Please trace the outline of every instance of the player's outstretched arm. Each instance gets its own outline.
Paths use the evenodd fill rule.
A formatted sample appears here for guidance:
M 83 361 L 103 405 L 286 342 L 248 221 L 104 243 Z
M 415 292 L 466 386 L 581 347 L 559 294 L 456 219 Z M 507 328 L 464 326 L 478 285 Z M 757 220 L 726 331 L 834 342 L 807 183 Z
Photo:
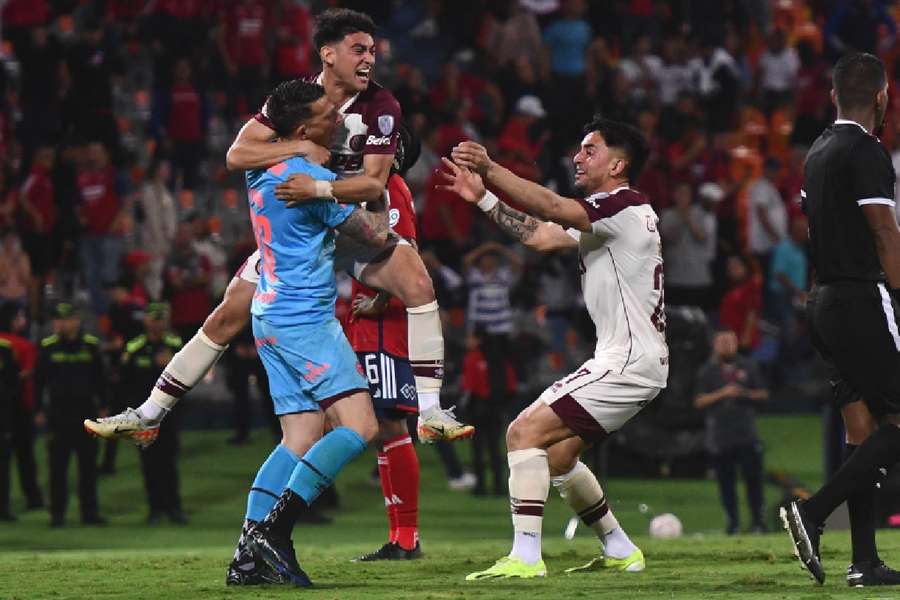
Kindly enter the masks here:
M 881 266 L 886 276 L 895 299 L 900 303 L 900 230 L 894 208 L 888 204 L 871 203 L 862 206 L 863 211 L 873 235 Z
M 391 234 L 388 222 L 388 215 L 387 211 L 374 212 L 360 208 L 355 208 L 345 221 L 335 228 L 343 235 L 348 235 L 360 242 L 377 247 L 385 246 Z
M 490 159 L 485 148 L 476 142 L 467 141 L 459 144 L 452 150 L 453 162 L 478 173 L 487 181 L 510 196 L 530 214 L 546 221 L 551 221 L 565 227 L 570 227 L 586 232 L 592 231 L 590 220 L 587 213 L 577 201 L 563 197 L 540 185 L 520 177 Z
M 438 186 L 442 189 L 455 193 L 468 202 L 478 205 L 492 221 L 512 237 L 531 249 L 541 252 L 549 252 L 577 247 L 577 241 L 566 232 L 559 224 L 543 221 L 515 209 L 501 201 L 492 194 L 487 193 L 480 175 L 467 169 L 463 169 L 444 158 L 443 161 L 451 173 L 443 173 L 449 185 Z
M 331 152 L 307 140 L 275 140 L 275 132 L 254 118 L 251 118 L 241 129 L 226 154 L 226 167 L 230 170 L 243 170 L 269 167 L 276 164 L 297 156 L 303 156 L 312 163 L 323 164 L 329 160 Z

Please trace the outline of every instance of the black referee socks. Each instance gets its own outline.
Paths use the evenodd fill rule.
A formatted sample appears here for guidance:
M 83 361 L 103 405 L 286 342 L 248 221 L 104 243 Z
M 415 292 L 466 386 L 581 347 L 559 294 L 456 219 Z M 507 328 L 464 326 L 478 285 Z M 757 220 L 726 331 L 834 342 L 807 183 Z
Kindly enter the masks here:
M 851 531 L 852 551 L 852 563 L 859 564 L 866 562 L 875 564 L 878 560 L 875 536 L 875 498 L 876 486 L 872 485 L 860 489 L 847 499 L 847 504 Z M 848 461 L 858 447 L 847 443 L 844 449 L 844 462 Z
M 803 503 L 803 509 L 807 517 L 818 524 L 822 524 L 831 513 L 844 501 L 864 490 L 872 490 L 880 475 L 879 468 L 891 466 L 900 461 L 900 427 L 890 424 L 882 426 L 857 448 L 831 479 L 815 494 Z

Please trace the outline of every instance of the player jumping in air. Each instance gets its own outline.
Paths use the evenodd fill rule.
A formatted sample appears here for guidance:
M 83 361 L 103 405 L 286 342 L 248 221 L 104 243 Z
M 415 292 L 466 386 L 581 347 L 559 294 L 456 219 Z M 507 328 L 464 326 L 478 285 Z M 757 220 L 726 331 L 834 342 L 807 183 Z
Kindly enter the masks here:
M 640 132 L 627 124 L 598 118 L 585 127 L 580 149 L 574 158 L 576 186 L 586 195 L 583 199 L 569 199 L 519 177 L 491 160 L 482 146 L 467 141 L 452 149 L 453 162 L 443 159 L 450 172 L 446 188 L 478 206 L 505 231 L 531 249 L 543 252 L 579 248 L 584 300 L 596 328 L 597 344 L 594 356 L 571 375 L 555 383 L 513 421 L 507 432 L 510 495 L 514 537 L 512 551 L 486 570 L 468 575 L 467 580 L 538 577 L 547 575 L 541 552 L 542 516 L 551 483 L 585 524 L 596 531 L 603 547 L 601 556 L 569 572 L 608 568 L 630 571 L 644 570 L 644 555 L 631 541 L 613 516 L 596 476 L 578 459 L 583 450 L 614 432 L 654 399 L 667 382 L 668 352 L 664 334 L 663 265 L 656 215 L 645 196 L 629 187 L 645 163 L 648 151 Z M 531 215 L 513 209 L 485 190 L 483 180 L 502 190 Z
M 324 69 L 316 78 L 344 118 L 331 145 L 331 168 L 344 179 L 332 182 L 298 175 L 276 187 L 276 196 L 285 201 L 321 197 L 338 197 L 344 202 L 379 200 L 384 192 L 395 150 L 401 109 L 392 94 L 370 79 L 375 59 L 374 24 L 367 15 L 346 9 L 326 10 L 317 17 L 315 40 Z M 373 249 L 339 236 L 335 268 L 347 268 L 365 285 L 388 292 L 405 304 L 408 322 L 409 353 L 418 392 L 420 440 L 426 441 L 463 439 L 472 436 L 475 429 L 456 420 L 451 410 L 441 410 L 439 400 L 443 369 L 443 336 L 431 280 L 416 250 L 403 240 L 396 241 L 387 249 Z M 207 319 L 199 331 L 170 362 L 148 398 L 140 407 L 103 419 L 85 421 L 86 429 L 102 437 L 129 437 L 142 444 L 152 443 L 166 412 L 203 377 L 225 351 L 229 342 L 246 326 L 261 262 L 258 252 L 251 255 L 229 285 L 222 302 Z M 227 164 L 232 169 L 265 168 L 298 155 L 322 156 L 308 140 L 278 140 L 265 109 L 244 125 L 228 153 Z

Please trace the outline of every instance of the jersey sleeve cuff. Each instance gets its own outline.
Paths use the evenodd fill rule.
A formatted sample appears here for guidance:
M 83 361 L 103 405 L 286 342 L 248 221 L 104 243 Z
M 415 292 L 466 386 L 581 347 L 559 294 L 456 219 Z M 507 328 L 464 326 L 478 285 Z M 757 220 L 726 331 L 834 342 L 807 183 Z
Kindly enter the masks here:
M 881 197 L 873 197 L 871 198 L 865 198 L 857 200 L 857 204 L 860 206 L 875 204 L 888 205 L 886 206 L 894 207 L 896 204 L 894 200 L 889 198 Z

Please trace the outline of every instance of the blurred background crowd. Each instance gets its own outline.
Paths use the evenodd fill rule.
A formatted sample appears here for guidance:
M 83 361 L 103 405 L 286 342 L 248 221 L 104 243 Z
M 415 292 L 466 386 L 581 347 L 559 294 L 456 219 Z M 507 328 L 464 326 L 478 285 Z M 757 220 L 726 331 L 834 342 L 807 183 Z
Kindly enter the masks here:
M 583 306 L 574 256 L 536 256 L 512 245 L 476 208 L 434 187 L 439 158 L 465 138 L 485 143 L 493 157 L 516 173 L 569 195 L 582 124 L 594 113 L 635 123 L 651 142 L 652 156 L 636 187 L 649 196 L 660 217 L 672 364 L 670 387 L 618 444 L 639 471 L 678 472 L 676 456 L 698 456 L 711 449 L 704 441 L 704 414 L 694 406 L 698 373 L 711 356 L 710 331 L 722 328 L 735 332 L 741 356 L 759 367 L 771 410 L 816 410 L 824 392 L 801 316 L 809 277 L 805 248 L 806 223 L 799 206 L 803 159 L 808 146 L 831 121 L 830 64 L 850 48 L 879 54 L 887 62 L 892 97 L 896 92 L 898 3 L 879 0 L 346 0 L 0 0 L 3 43 L 0 58 L 0 300 L 22 317 L 1 324 L 35 343 L 54 331 L 60 301 L 81 307 L 81 328 L 97 335 L 106 360 L 114 365 L 128 342 L 144 330 L 147 304 L 165 301 L 170 330 L 188 340 L 221 296 L 232 274 L 255 247 L 249 224 L 242 174 L 225 170 L 224 153 L 242 123 L 259 108 L 275 82 L 317 73 L 318 55 L 312 43 L 312 15 L 335 4 L 368 12 L 380 26 L 375 79 L 396 94 L 406 119 L 423 140 L 423 156 L 407 177 L 418 211 L 421 246 L 444 313 L 448 360 L 445 403 L 466 405 L 469 418 L 490 433 L 476 451 L 478 472 L 502 431 L 503 416 L 591 354 L 593 328 Z M 251 422 L 250 398 L 267 395 L 250 334 L 233 345 L 225 370 L 192 394 L 217 406 L 234 397 L 231 417 L 192 416 L 197 424 L 233 423 L 236 444 L 246 440 Z M 881 138 L 900 165 L 899 120 L 890 112 Z M 110 392 L 121 406 L 142 400 Z M 20 403 L 27 414 L 36 404 L 26 394 Z M 691 438 L 664 435 L 665 431 L 693 431 Z M 508 361 L 505 370 L 483 367 Z

